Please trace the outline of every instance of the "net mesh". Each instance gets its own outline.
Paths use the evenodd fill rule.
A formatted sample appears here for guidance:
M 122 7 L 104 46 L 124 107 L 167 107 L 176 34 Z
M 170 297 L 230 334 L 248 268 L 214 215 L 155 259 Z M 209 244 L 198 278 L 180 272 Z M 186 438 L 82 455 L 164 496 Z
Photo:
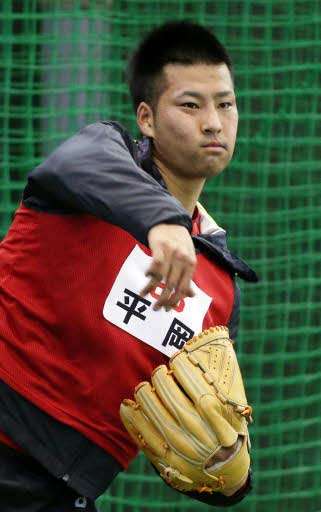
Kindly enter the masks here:
M 242 286 L 243 296 L 241 324 L 238 352 L 250 403 L 254 404 L 255 416 L 252 435 L 255 488 L 251 496 L 233 509 L 238 512 L 321 511 L 321 351 L 319 330 L 320 272 L 320 135 L 317 131 L 320 110 L 320 59 L 321 5 L 317 0 L 212 0 L 178 1 L 152 0 L 23 1 L 2 0 L 0 5 L 1 127 L 2 163 L 0 181 L 0 234 L 4 236 L 24 186 L 26 173 L 65 138 L 84 125 L 98 119 L 116 119 L 136 133 L 134 119 L 124 79 L 124 66 L 129 53 L 144 32 L 166 20 L 183 18 L 199 22 L 212 29 L 229 49 L 235 63 L 238 101 L 241 120 L 236 155 L 229 169 L 207 186 L 202 200 L 218 222 L 231 233 L 230 247 L 252 264 L 262 278 L 260 284 Z M 167 488 L 140 455 L 126 473 L 120 475 L 98 503 L 102 511 L 128 512 L 171 510 L 211 510 L 208 506 L 194 502 Z

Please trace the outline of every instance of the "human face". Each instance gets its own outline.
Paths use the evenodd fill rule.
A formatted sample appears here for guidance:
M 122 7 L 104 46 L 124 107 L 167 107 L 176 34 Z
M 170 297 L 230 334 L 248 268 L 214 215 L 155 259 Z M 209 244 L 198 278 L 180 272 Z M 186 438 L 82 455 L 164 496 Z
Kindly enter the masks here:
M 208 178 L 219 174 L 228 164 L 233 154 L 237 132 L 238 116 L 233 84 L 229 69 L 225 64 L 211 65 L 202 64 L 192 65 L 169 64 L 164 67 L 164 72 L 166 80 L 166 88 L 160 97 L 156 109 L 151 118 L 151 136 L 153 140 L 154 156 L 159 163 L 175 175 L 186 178 Z

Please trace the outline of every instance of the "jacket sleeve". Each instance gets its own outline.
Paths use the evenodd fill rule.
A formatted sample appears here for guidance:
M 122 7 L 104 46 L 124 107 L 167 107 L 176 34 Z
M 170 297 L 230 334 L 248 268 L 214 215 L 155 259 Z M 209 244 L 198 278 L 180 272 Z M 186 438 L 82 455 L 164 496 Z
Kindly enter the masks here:
M 130 233 L 138 240 L 146 244 L 148 232 L 152 227 L 160 223 L 179 224 L 191 230 L 191 220 L 188 213 L 179 202 L 152 177 L 137 165 L 122 135 L 113 124 L 98 122 L 87 126 L 60 146 L 41 164 L 29 174 L 27 187 L 24 192 L 23 201 L 28 206 L 43 209 L 57 208 L 66 213 L 76 212 L 92 214 L 101 219 L 117 225 Z
M 228 326 L 230 338 L 235 341 L 237 337 L 239 325 L 240 315 L 240 295 L 241 293 L 240 288 L 236 281 L 236 279 L 234 279 L 234 300 L 232 312 L 230 317 Z

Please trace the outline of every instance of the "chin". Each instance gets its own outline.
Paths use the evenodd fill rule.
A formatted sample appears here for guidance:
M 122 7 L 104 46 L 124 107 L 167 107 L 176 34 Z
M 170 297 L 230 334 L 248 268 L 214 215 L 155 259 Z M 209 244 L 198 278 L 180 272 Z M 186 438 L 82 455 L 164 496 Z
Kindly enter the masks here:
M 222 173 L 227 166 L 229 162 L 214 162 L 208 163 L 209 165 L 202 167 L 204 168 L 199 170 L 201 175 L 201 172 L 204 178 L 209 178 L 217 176 Z
M 221 167 L 219 168 L 215 168 L 207 169 L 207 170 L 203 172 L 203 177 L 207 179 L 215 177 L 222 173 L 224 171 L 225 167 Z

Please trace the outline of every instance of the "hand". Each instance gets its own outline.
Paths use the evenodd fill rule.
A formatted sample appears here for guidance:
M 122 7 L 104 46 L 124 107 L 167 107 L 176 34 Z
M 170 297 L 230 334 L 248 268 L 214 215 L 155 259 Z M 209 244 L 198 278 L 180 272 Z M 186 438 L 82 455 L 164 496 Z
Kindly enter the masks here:
M 231 446 L 227 447 L 221 447 L 210 460 L 208 460 L 206 466 L 205 464 L 206 469 L 210 470 L 216 467 L 214 466 L 226 461 L 230 458 L 237 454 L 237 452 L 241 449 L 242 443 L 240 436 L 239 436 L 235 443 Z M 248 478 L 248 473 L 242 479 L 236 486 L 231 488 L 227 491 L 222 493 L 227 496 L 231 496 L 241 489 L 246 483 Z
M 185 227 L 179 225 L 163 224 L 159 224 L 150 229 L 148 236 L 149 246 L 152 252 L 152 262 L 146 274 L 151 279 L 141 292 L 142 297 L 146 295 L 158 285 L 162 282 L 165 283 L 165 287 L 157 301 L 154 305 L 154 309 L 157 310 L 164 306 L 168 310 L 177 304 L 182 298 L 195 296 L 191 286 L 192 277 L 196 267 L 196 261 L 195 249 L 190 235 L 188 231 Z

